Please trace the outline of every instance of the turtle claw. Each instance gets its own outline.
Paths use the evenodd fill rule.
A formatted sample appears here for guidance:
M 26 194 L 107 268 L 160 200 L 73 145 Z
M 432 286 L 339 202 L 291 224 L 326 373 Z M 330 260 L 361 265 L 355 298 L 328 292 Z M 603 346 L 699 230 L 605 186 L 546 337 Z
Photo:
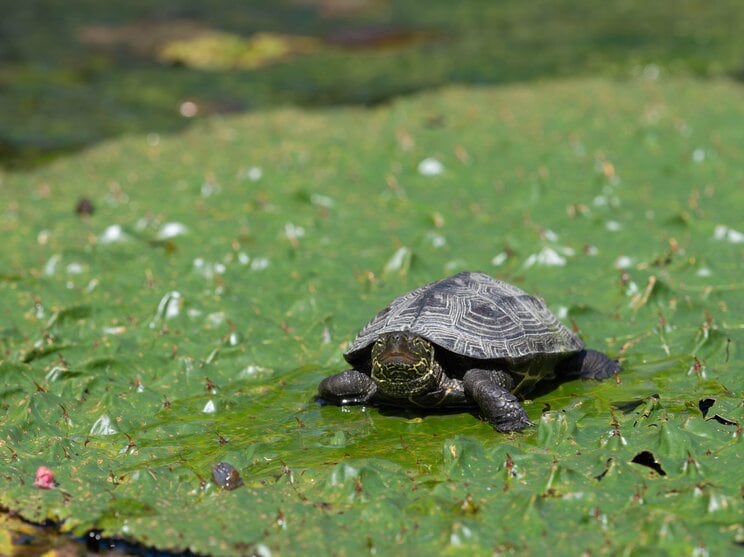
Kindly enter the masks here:
M 522 416 L 517 416 L 512 419 L 506 419 L 500 418 L 497 420 L 489 420 L 493 428 L 498 432 L 503 433 L 520 432 L 525 429 L 530 427 L 534 427 L 535 424 L 527 418 L 526 415 Z M 523 413 L 525 411 L 520 407 Z

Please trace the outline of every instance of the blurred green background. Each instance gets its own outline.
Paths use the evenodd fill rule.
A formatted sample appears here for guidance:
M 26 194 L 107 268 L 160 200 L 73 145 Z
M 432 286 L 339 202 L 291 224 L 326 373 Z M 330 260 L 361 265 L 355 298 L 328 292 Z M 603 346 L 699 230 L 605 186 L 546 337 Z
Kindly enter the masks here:
M 626 78 L 639 74 L 688 75 L 697 78 L 740 76 L 744 70 L 744 7 L 740 1 L 662 0 L 555 1 L 485 0 L 443 1 L 315 0 L 180 2 L 133 1 L 124 3 L 81 1 L 30 0 L 4 2 L 0 19 L 0 165 L 24 166 L 125 133 L 177 131 L 199 117 L 286 105 L 382 104 L 400 95 L 448 84 L 497 84 L 582 75 Z

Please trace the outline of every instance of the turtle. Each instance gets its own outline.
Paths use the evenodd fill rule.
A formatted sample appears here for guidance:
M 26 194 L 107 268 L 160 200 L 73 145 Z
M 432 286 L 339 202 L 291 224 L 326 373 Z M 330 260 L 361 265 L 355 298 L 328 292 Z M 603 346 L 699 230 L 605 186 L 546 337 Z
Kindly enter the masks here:
M 365 325 L 342 355 L 352 368 L 324 378 L 318 386 L 319 402 L 340 405 L 367 404 L 405 408 L 476 410 L 499 432 L 520 431 L 532 425 L 520 401 L 538 382 L 553 379 L 583 378 L 601 380 L 615 375 L 621 368 L 617 362 L 601 352 L 590 349 L 550 311 L 542 299 L 531 295 L 515 286 L 480 272 L 462 272 L 452 276 L 424 285 L 394 299 Z

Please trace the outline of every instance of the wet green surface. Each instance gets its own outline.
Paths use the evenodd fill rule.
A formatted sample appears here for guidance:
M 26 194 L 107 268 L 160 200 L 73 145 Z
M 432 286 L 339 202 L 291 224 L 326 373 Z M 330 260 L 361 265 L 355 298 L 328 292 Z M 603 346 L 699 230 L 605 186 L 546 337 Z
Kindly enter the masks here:
M 76 535 L 90 530 L 167 549 L 212 554 L 476 554 L 642 554 L 729 554 L 742 544 L 742 379 L 744 233 L 740 221 L 744 204 L 741 88 L 729 82 L 572 80 L 527 87 L 448 89 L 373 109 L 288 110 L 209 121 L 177 137 L 134 135 L 32 172 L 2 175 L 4 249 L 0 255 L 0 410 L 0 504 L 35 522 L 51 518 Z M 343 369 L 342 348 L 375 311 L 404 290 L 463 269 L 482 270 L 540 295 L 590 346 L 624 359 L 619 382 L 572 382 L 536 394 L 525 406 L 537 428 L 520 435 L 499 435 L 471 414 L 415 415 L 371 408 L 320 407 L 311 399 L 321 378 Z M 219 490 L 211 481 L 211 467 L 221 460 L 237 467 L 246 485 L 232 491 Z M 45 492 L 32 486 L 38 465 L 54 469 L 59 488 Z M 94 214 L 82 217 L 74 211 L 81 197 L 91 200 Z
M 132 1 L 125 3 L 34 1 L 3 6 L 0 30 L 0 164 L 30 165 L 124 133 L 162 133 L 180 130 L 203 116 L 285 105 L 375 104 L 388 101 L 399 95 L 454 83 L 481 84 L 522 82 L 562 76 L 630 76 L 644 74 L 709 76 L 742 75 L 744 5 L 736 0 L 705 2 L 698 0 L 644 2 L 639 0 L 533 2 L 473 0 L 461 1 L 312 0 L 254 1 L 240 5 L 222 0 L 208 3 Z M 285 44 L 291 36 L 310 37 L 317 41 L 312 48 Z M 266 36 L 287 39 L 261 41 Z

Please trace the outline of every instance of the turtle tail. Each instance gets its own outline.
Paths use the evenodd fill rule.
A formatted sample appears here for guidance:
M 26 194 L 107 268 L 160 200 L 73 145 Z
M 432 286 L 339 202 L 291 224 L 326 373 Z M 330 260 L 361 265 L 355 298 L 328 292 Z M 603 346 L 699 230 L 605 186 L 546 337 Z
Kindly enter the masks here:
M 595 379 L 600 380 L 610 377 L 618 373 L 622 369 L 616 360 L 613 360 L 603 353 L 595 350 L 585 349 L 562 361 L 555 367 L 556 375 L 560 377 L 569 378 Z

